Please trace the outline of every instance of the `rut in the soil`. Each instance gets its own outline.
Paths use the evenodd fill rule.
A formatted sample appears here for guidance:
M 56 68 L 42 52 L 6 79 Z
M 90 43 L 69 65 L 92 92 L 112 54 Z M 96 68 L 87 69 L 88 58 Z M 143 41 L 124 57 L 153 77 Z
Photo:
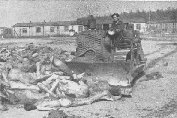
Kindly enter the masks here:
M 164 58 L 169 56 L 177 52 L 177 43 L 170 43 L 166 45 L 172 45 L 176 46 L 176 48 L 170 52 L 166 54 L 161 57 L 159 57 L 153 60 L 146 66 L 145 71 L 146 71 L 151 68 L 153 68 L 156 64 L 157 63 L 161 60 L 164 59 Z

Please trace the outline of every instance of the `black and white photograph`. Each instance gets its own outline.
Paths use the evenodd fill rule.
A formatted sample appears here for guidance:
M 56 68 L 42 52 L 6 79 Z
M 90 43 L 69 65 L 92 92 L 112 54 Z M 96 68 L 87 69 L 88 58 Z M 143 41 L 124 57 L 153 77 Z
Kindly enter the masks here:
M 177 1 L 173 0 L 0 0 L 0 118 L 177 118 Z

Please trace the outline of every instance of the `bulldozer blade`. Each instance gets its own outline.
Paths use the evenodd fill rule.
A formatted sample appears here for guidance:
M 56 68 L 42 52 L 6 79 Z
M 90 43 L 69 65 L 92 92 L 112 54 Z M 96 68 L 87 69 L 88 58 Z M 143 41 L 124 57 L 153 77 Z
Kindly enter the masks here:
M 76 73 L 78 74 L 81 73 L 85 72 L 85 75 L 88 76 L 94 77 L 102 80 L 115 79 L 123 80 L 128 79 L 129 79 L 130 82 L 134 80 L 132 79 L 135 78 L 138 74 L 142 72 L 144 67 L 143 65 L 137 68 L 135 68 L 131 69 L 130 63 L 127 63 L 129 62 L 118 60 L 120 61 L 107 63 L 99 62 L 95 63 L 79 62 L 68 62 L 66 63 L 68 67 Z M 131 77 L 131 79 L 126 77 L 128 76 L 126 75 L 130 75 Z

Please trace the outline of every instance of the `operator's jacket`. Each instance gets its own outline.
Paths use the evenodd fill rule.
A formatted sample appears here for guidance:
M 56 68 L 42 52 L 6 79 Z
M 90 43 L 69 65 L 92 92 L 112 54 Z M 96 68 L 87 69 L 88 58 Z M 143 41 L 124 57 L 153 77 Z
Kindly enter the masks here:
M 110 37 L 112 44 L 113 47 L 116 47 L 116 44 L 120 43 L 121 39 L 122 39 L 122 35 L 124 28 L 125 27 L 123 22 L 121 21 L 113 21 L 113 22 L 110 29 L 116 32 L 115 33 L 112 37 L 111 35 Z
M 138 31 L 127 28 L 124 27 L 126 27 L 122 21 L 115 22 L 115 21 L 112 23 L 111 30 L 114 30 L 115 31 L 115 35 L 111 36 L 110 37 L 110 38 L 112 42 L 112 46 L 117 47 L 118 44 L 125 43 L 130 44 L 130 40 L 129 42 L 130 39 L 134 39 L 135 37 L 139 40 L 140 38 L 139 33 Z M 126 39 L 128 40 L 124 40 L 125 39 Z
M 111 24 L 111 29 L 116 30 L 120 30 L 120 31 L 124 29 L 124 23 L 121 21 L 113 21 L 112 26 Z
M 129 46 L 131 42 L 130 40 L 134 40 L 136 43 L 137 44 L 139 45 L 138 52 L 140 55 L 141 60 L 144 60 L 144 55 L 143 50 L 141 44 L 141 40 L 139 31 L 135 30 L 131 29 L 133 28 L 128 29 L 130 28 L 125 28 L 125 26 L 123 22 L 121 21 L 117 22 L 113 22 L 111 27 L 113 31 L 114 30 L 115 31 L 115 35 L 114 35 L 110 37 L 111 39 L 112 45 L 115 49 L 115 47 L 119 48 L 121 46 L 118 46 L 123 44 L 121 43 L 127 43 Z M 124 39 L 128 39 L 129 40 L 124 40 Z

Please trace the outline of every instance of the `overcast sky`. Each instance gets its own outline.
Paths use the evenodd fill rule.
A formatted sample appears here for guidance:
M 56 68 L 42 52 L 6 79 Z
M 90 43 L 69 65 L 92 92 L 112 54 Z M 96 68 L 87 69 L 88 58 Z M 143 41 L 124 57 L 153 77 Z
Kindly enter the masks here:
M 141 10 L 139 11 L 144 10 L 148 11 L 149 9 L 153 11 L 157 9 L 167 9 L 168 7 L 177 8 L 177 1 L 152 1 L 138 1 L 140 0 L 133 1 L 129 1 L 107 0 L 56 0 L 0 0 L 0 27 L 10 27 L 15 24 L 17 23 L 26 22 L 40 22 L 45 20 L 46 22 L 51 21 L 52 21 L 75 20 L 77 17 L 81 17 L 88 14 L 90 8 L 90 13 L 92 13 L 95 15 L 107 15 L 116 12 L 120 13 L 126 11 L 124 12 L 129 12 L 130 10 L 135 11 L 138 9 Z

